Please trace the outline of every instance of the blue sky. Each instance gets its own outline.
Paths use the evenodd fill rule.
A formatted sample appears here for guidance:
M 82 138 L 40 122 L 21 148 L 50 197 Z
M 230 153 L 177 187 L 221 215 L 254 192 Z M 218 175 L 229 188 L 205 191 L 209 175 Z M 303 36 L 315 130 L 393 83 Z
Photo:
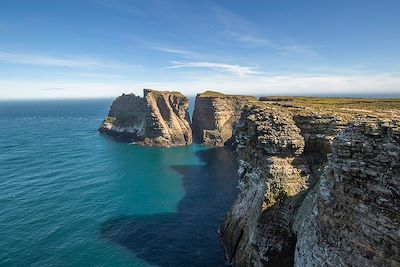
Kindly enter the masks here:
M 0 5 L 0 99 L 21 98 L 79 98 L 116 96 L 124 92 L 134 92 L 141 95 L 141 88 L 177 90 L 189 95 L 206 90 L 214 90 L 231 93 L 266 95 L 294 95 L 400 93 L 400 0 L 326 0 L 304 1 L 292 0 L 236 1 L 177 1 L 155 0 L 137 1 L 87 0 L 53 1 L 30 0 L 1 0 Z

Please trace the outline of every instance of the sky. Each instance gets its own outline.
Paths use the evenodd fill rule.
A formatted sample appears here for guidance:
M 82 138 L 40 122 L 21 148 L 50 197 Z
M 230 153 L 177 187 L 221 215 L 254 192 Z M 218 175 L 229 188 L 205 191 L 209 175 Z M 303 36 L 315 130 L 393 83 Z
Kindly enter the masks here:
M 264 0 L 260 1 L 214 0 L 171 1 L 161 0 L 131 1 L 115 0 L 0 0 L 0 99 L 87 98 L 115 97 L 123 93 L 142 94 L 142 88 L 180 91 L 188 96 L 207 90 L 213 90 L 227 93 L 261 95 L 337 95 L 400 94 L 400 0 Z

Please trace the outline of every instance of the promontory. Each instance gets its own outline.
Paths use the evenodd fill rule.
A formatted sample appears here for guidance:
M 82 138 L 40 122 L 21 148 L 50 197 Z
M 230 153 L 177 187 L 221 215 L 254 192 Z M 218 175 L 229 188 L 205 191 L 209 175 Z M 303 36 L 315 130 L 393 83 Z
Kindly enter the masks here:
M 144 99 L 133 95 L 124 95 L 116 99 L 99 130 L 110 135 L 124 136 L 142 144 L 163 146 L 184 145 L 192 143 L 192 128 L 195 141 L 208 146 L 227 146 L 233 149 L 239 164 L 238 195 L 220 228 L 220 237 L 225 249 L 227 261 L 235 266 L 389 266 L 400 267 L 400 99 L 374 99 L 295 97 L 263 97 L 258 100 L 254 97 L 227 95 L 211 91 L 196 96 L 192 126 L 188 114 L 189 100 L 179 93 L 144 90 Z
M 193 133 L 195 141 L 206 145 L 223 146 L 228 144 L 232 139 L 232 131 L 236 122 L 239 120 L 243 108 L 249 103 L 258 100 L 254 97 L 250 96 L 228 95 L 212 91 L 207 91 L 196 95 L 193 117 Z

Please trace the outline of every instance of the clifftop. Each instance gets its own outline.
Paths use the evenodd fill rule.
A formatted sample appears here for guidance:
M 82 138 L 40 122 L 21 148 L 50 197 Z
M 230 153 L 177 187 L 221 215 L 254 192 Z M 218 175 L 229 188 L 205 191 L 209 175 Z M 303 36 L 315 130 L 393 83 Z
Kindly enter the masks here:
M 319 110 L 326 112 L 330 112 L 333 114 L 339 114 L 352 116 L 359 115 L 370 115 L 376 117 L 400 118 L 400 98 L 390 99 L 379 99 L 357 98 L 349 98 L 327 97 L 323 98 L 317 97 L 291 97 L 271 96 L 269 97 L 261 97 L 259 102 L 262 102 L 277 106 L 288 108 L 310 110 L 308 109 Z
M 249 96 L 226 95 L 221 93 L 211 91 L 207 91 L 196 96 L 194 113 L 193 114 L 193 133 L 195 141 L 207 145 L 222 146 L 229 142 L 232 136 L 232 130 L 234 125 L 240 117 L 240 115 L 243 109 L 248 103 L 257 101 L 255 97 Z
M 226 94 L 214 91 L 209 91 L 209 90 L 202 93 L 197 94 L 196 97 L 203 97 L 214 98 L 212 97 L 221 98 L 245 98 L 254 101 L 258 100 L 257 99 L 256 97 L 247 95 L 234 95 Z
M 234 143 L 239 161 L 239 195 L 228 214 L 221 231 L 228 258 L 238 266 L 323 266 L 328 263 L 333 266 L 397 266 L 399 246 L 392 242 L 397 239 L 398 219 L 392 215 L 398 211 L 398 197 L 394 192 L 400 190 L 398 180 L 399 122 L 400 100 L 300 98 L 274 97 L 251 103 L 245 107 L 234 129 Z M 331 176 L 324 172 L 327 165 L 332 169 Z M 322 198 L 329 196 L 329 205 L 315 196 Z
M 143 89 L 143 93 L 144 97 L 148 96 L 146 95 L 150 93 L 157 95 L 160 95 L 165 94 L 172 95 L 178 97 L 182 97 L 186 98 L 181 92 L 175 91 L 161 91 L 153 89 L 145 88 L 147 89 Z
M 197 94 L 198 97 L 222 97 L 227 96 L 223 93 L 222 93 L 214 91 L 205 91 L 205 92 Z
M 239 194 L 227 215 L 220 232 L 229 260 L 237 266 L 320 266 L 327 264 L 334 266 L 399 266 L 399 214 L 400 132 L 400 99 L 319 98 L 315 97 L 264 97 L 258 102 L 255 97 L 230 95 L 209 91 L 196 95 L 192 129 L 187 111 L 190 101 L 180 93 L 145 89 L 143 98 L 130 94 L 120 96 L 113 103 L 109 113 L 99 130 L 110 135 L 124 135 L 142 144 L 164 146 L 191 144 L 193 132 L 195 140 L 203 144 L 216 146 L 231 145 L 235 148 L 239 163 Z

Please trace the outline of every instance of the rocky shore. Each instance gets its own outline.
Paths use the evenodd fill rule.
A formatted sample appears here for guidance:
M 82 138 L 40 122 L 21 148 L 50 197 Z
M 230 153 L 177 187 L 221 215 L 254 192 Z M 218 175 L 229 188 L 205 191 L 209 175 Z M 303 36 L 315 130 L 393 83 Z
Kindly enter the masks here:
M 189 100 L 179 93 L 145 90 L 144 98 L 131 95 L 123 95 L 115 100 L 108 115 L 100 128 L 100 132 L 115 135 L 125 135 L 142 144 L 165 146 L 191 144 L 192 138 L 202 144 L 216 146 L 231 146 L 234 150 L 239 163 L 239 194 L 220 229 L 221 239 L 226 251 L 227 260 L 237 266 L 400 266 L 400 156 L 400 99 L 381 100 L 371 99 L 290 97 L 263 97 L 258 101 L 253 97 L 226 95 L 210 91 L 196 95 L 192 126 L 187 111 Z

